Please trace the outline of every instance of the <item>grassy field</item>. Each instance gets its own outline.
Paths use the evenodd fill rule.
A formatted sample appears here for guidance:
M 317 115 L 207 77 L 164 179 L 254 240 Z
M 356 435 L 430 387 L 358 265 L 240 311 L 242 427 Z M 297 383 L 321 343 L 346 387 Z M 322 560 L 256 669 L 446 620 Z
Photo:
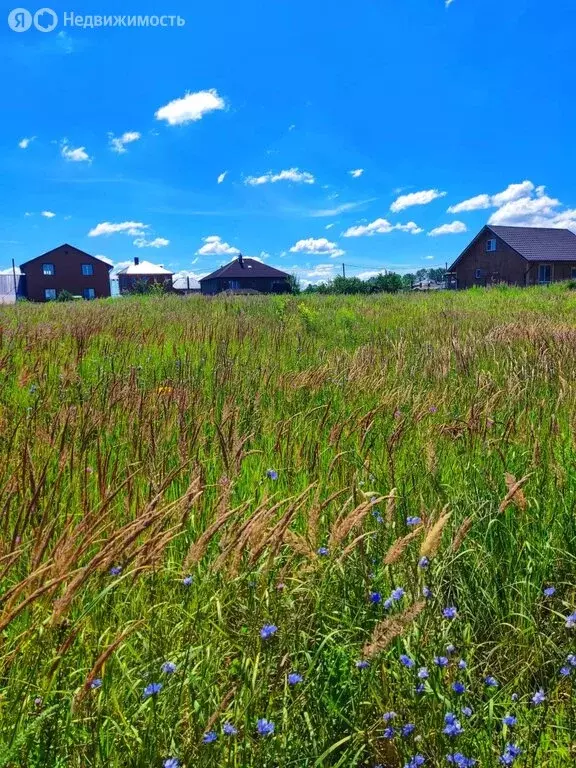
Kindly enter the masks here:
M 0 766 L 83 768 L 387 766 L 565 767 L 576 762 L 576 578 L 576 295 L 562 287 L 411 296 L 202 299 L 150 298 L 0 308 Z

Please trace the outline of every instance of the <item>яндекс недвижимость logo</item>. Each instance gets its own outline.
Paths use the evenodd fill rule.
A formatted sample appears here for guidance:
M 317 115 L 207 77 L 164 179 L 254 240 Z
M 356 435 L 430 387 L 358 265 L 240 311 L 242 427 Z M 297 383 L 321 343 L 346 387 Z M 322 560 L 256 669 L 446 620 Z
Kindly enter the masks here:
M 11 11 L 8 16 L 8 24 L 11 30 L 18 32 L 27 32 L 33 25 L 39 32 L 51 32 L 58 26 L 58 17 L 55 11 L 49 8 L 42 8 L 33 14 L 28 10 L 24 8 L 18 8 Z

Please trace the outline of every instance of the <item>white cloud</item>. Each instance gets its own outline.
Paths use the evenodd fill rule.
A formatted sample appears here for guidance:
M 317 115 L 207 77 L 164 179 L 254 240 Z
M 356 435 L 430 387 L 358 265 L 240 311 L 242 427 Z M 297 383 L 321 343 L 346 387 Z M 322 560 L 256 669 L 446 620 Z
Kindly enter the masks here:
M 561 204 L 559 200 L 545 195 L 540 197 L 525 197 L 505 204 L 491 216 L 488 224 L 499 225 L 539 227 L 566 228 L 576 231 L 576 210 L 566 209 L 562 211 L 558 210 Z
M 445 235 L 450 234 L 456 234 L 463 233 L 467 231 L 466 225 L 462 222 L 458 221 L 454 221 L 454 222 L 440 226 L 431 230 L 428 235 L 433 237 Z
M 445 0 L 445 4 L 446 8 L 450 7 L 454 0 Z
M 41 214 L 44 217 L 50 219 L 55 217 L 56 215 L 54 212 L 45 210 L 47 211 L 42 211 Z
M 493 207 L 500 207 L 506 204 L 530 195 L 535 190 L 535 185 L 530 181 L 526 181 L 516 184 L 511 184 L 502 192 L 492 196 L 491 201 Z
M 364 173 L 364 169 L 359 168 L 354 170 L 349 171 L 349 174 L 354 178 L 359 178 Z
M 491 207 L 491 197 L 487 194 L 480 194 L 448 208 L 448 212 L 454 214 L 476 210 L 485 209 Z
M 27 149 L 31 143 L 35 140 L 35 136 L 27 138 L 23 138 L 18 144 L 18 146 L 22 149 Z
M 334 227 L 336 225 L 333 223 L 331 223 L 325 226 L 326 231 Z
M 223 241 L 220 236 L 209 236 L 203 239 L 204 245 L 196 252 L 200 255 L 206 256 L 225 255 L 236 255 L 239 253 L 238 249 L 233 247 L 226 242 Z
M 217 181 L 218 185 L 219 184 L 223 183 L 228 173 L 228 171 L 225 171 L 219 175 Z
M 74 162 L 92 162 L 92 158 L 87 154 L 85 147 L 71 148 L 65 140 L 62 145 L 61 154 L 67 161 Z
M 164 120 L 171 126 L 184 124 L 202 119 L 204 115 L 208 114 L 211 112 L 224 109 L 226 105 L 224 100 L 219 95 L 216 89 L 207 90 L 191 93 L 187 93 L 184 97 L 173 100 L 159 109 L 155 114 L 156 120 Z
M 128 222 L 114 223 L 106 222 L 100 223 L 87 234 L 91 237 L 106 235 L 105 236 L 118 233 L 122 233 L 137 237 L 145 236 L 145 230 L 149 229 L 149 226 L 140 222 L 126 221 Z
M 375 201 L 375 197 L 367 200 L 348 203 L 343 203 L 336 207 L 335 208 L 315 210 L 310 211 L 308 215 L 312 217 L 331 217 L 340 215 L 354 210 L 367 204 Z
M 25 212 L 25 217 L 30 217 L 34 215 L 33 213 L 29 212 Z
M 125 145 L 140 140 L 141 136 L 140 132 L 131 131 L 133 132 L 126 132 L 119 137 L 114 137 L 113 133 L 108 134 L 110 141 L 110 145 L 112 150 L 118 153 L 126 153 L 127 151 Z
M 164 238 L 158 237 L 148 242 L 145 237 L 139 237 L 134 240 L 134 245 L 139 248 L 143 248 L 147 247 L 152 248 L 159 248 L 168 246 L 170 244 L 170 240 Z
M 433 255 L 429 255 L 424 257 L 427 260 L 434 260 L 435 257 Z
M 320 255 L 327 255 L 334 258 L 344 255 L 345 251 L 341 250 L 336 243 L 332 242 L 325 238 L 320 238 L 316 239 L 312 238 L 307 238 L 299 241 L 289 250 L 293 253 L 300 253 Z
M 406 224 L 398 224 L 392 225 L 387 219 L 379 218 L 369 224 L 353 226 L 346 230 L 343 234 L 344 237 L 351 237 L 372 236 L 376 234 L 387 234 L 395 230 L 409 232 L 415 235 L 421 233 L 423 230 L 411 221 Z
M 336 265 L 332 264 L 318 264 L 313 269 L 301 271 L 301 274 L 306 278 L 311 280 L 315 278 L 318 279 L 329 279 L 335 275 Z M 300 272 L 299 268 L 296 269 Z
M 255 186 L 270 183 L 275 183 L 281 181 L 288 181 L 296 183 L 315 184 L 315 177 L 310 173 L 306 171 L 301 171 L 297 168 L 292 168 L 287 170 L 283 170 L 278 173 L 269 172 L 261 176 L 256 177 L 251 176 L 246 178 L 245 184 Z
M 402 195 L 395 200 L 390 207 L 390 210 L 394 212 L 399 212 L 409 207 L 419 205 L 425 205 L 430 203 L 436 199 L 443 197 L 448 193 L 435 189 L 431 189 Z

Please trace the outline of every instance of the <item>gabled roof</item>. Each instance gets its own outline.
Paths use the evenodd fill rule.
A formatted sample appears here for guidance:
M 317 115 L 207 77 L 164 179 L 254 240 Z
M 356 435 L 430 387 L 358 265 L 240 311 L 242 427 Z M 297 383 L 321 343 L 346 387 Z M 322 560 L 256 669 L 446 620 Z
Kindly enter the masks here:
M 62 249 L 68 249 L 76 253 L 79 257 L 92 259 L 105 264 L 109 271 L 113 268 L 113 264 L 102 257 L 94 256 L 66 243 L 65 243 L 53 249 L 20 265 L 23 268 L 32 263 L 40 259 L 45 259 L 50 257 L 54 253 Z
M 289 278 L 288 274 L 252 258 L 242 258 L 242 263 L 237 259 L 222 267 L 210 274 L 200 280 L 200 282 L 217 278 L 231 278 L 231 279 L 243 277 L 256 278 Z
M 118 271 L 118 275 L 140 276 L 163 275 L 171 275 L 174 273 L 161 266 L 152 263 L 148 261 L 143 261 L 137 264 L 132 264 Z

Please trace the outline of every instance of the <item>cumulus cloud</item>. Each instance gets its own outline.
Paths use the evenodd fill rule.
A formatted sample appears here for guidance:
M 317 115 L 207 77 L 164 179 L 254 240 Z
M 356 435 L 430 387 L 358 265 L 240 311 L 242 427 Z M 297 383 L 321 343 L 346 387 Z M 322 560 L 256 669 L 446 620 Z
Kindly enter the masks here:
M 349 174 L 354 178 L 359 178 L 364 173 L 364 169 L 361 168 L 349 171 Z
M 72 148 L 66 141 L 64 141 L 61 148 L 61 154 L 68 162 L 92 162 L 92 158 L 88 154 L 85 147 Z
M 130 132 L 126 132 L 119 137 L 115 137 L 112 133 L 108 134 L 110 142 L 110 146 L 113 151 L 117 153 L 127 153 L 126 144 L 132 143 L 141 139 L 141 134 L 138 132 L 132 131 Z
M 300 240 L 293 246 L 289 249 L 293 253 L 299 253 L 319 255 L 327 255 L 334 258 L 344 255 L 345 251 L 339 248 L 337 244 L 325 238 L 308 238 Z
M 282 181 L 288 181 L 296 183 L 315 184 L 315 177 L 310 173 L 306 171 L 301 171 L 297 168 L 292 168 L 287 170 L 283 170 L 277 173 L 269 172 L 261 176 L 256 177 L 252 176 L 246 178 L 245 184 L 255 186 L 270 183 L 276 183 Z
M 201 120 L 207 114 L 214 111 L 225 109 L 226 105 L 224 99 L 220 97 L 216 89 L 211 89 L 197 92 L 188 93 L 183 97 L 174 100 L 157 110 L 154 117 L 158 120 L 164 120 L 169 126 L 182 125 L 187 123 Z
M 454 221 L 454 222 L 440 226 L 431 230 L 428 235 L 433 237 L 451 234 L 456 234 L 463 233 L 467 231 L 467 227 L 463 222 L 459 221 Z
M 27 149 L 31 143 L 35 140 L 35 136 L 26 138 L 22 138 L 18 144 L 19 148 L 23 149 Z
M 351 237 L 372 236 L 376 234 L 387 234 L 395 230 L 407 232 L 415 235 L 420 233 L 424 230 L 411 221 L 406 224 L 391 224 L 387 219 L 379 218 L 369 224 L 353 226 L 347 229 L 343 234 L 344 237 Z
M 223 241 L 221 237 L 214 235 L 203 238 L 204 245 L 196 253 L 204 256 L 227 255 L 235 256 L 239 253 L 238 249 Z
M 139 248 L 159 248 L 168 246 L 170 244 L 170 240 L 164 238 L 158 237 L 152 240 L 148 240 L 144 237 L 139 237 L 134 240 L 133 244 Z
M 113 234 L 121 233 L 136 237 L 140 237 L 146 235 L 145 231 L 149 229 L 149 225 L 146 225 L 140 222 L 126 221 L 127 222 L 116 223 L 104 222 L 100 223 L 87 234 L 91 237 L 106 236 Z
M 228 171 L 225 171 L 219 175 L 217 179 L 217 183 L 219 184 L 223 183 L 228 173 Z
M 487 194 L 480 194 L 448 208 L 448 212 L 455 214 L 463 212 L 467 212 L 475 210 L 486 209 L 491 207 L 491 197 Z
M 319 264 L 309 270 L 302 270 L 298 269 L 298 271 L 302 276 L 310 281 L 313 280 L 329 279 L 333 277 L 335 273 L 336 267 L 334 264 Z
M 46 210 L 41 212 L 41 216 L 42 216 L 49 219 L 53 218 L 57 215 L 55 213 L 51 211 Z
M 540 196 L 544 194 L 544 187 L 537 187 L 530 181 L 527 180 L 520 183 L 510 184 L 506 189 L 499 193 L 493 195 L 483 194 L 478 195 L 448 208 L 449 213 L 457 213 L 466 212 L 494 207 L 498 208 L 508 203 L 524 197 L 529 196 L 534 192 Z
M 442 192 L 436 189 L 431 189 L 407 194 L 399 196 L 390 206 L 390 210 L 394 212 L 399 212 L 409 207 L 420 205 L 426 205 L 439 198 L 446 196 L 447 192 Z

